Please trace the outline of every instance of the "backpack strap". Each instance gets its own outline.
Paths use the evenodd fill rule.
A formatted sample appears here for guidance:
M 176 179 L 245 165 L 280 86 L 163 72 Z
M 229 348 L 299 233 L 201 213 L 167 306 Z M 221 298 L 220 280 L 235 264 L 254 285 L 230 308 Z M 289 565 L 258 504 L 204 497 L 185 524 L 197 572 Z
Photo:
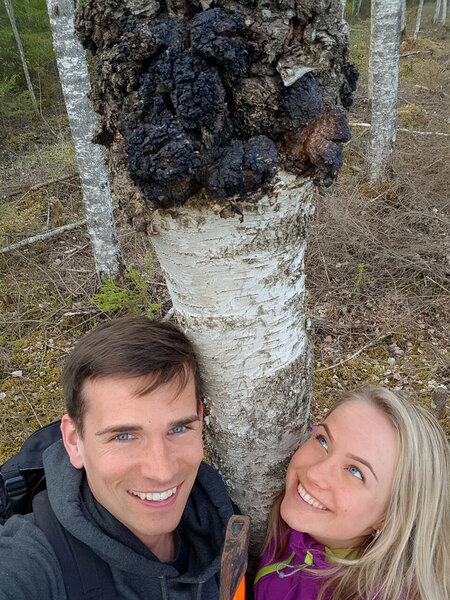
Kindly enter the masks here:
M 114 600 L 117 595 L 111 572 L 107 563 L 85 544 L 70 534 L 59 522 L 49 502 L 47 491 L 46 489 L 35 496 L 33 500 L 33 510 L 35 518 L 35 524 L 45 533 L 51 544 L 59 561 L 67 594 L 67 600 Z

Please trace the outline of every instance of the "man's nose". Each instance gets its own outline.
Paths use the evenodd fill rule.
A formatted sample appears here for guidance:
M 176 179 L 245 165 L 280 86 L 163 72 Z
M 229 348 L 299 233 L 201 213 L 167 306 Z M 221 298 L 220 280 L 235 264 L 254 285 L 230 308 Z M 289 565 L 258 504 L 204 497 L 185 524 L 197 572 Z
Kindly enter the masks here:
M 177 457 L 171 448 L 169 443 L 164 440 L 152 440 L 144 450 L 141 459 L 141 472 L 144 477 L 149 480 L 153 480 L 154 483 L 159 485 L 179 483 L 178 481 L 174 481 L 178 468 L 178 461 Z

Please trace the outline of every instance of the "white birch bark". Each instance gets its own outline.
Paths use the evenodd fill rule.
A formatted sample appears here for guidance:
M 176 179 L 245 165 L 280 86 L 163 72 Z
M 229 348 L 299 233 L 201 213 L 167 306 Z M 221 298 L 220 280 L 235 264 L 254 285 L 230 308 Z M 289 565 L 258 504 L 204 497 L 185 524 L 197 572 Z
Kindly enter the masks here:
M 397 122 L 398 86 L 399 54 L 401 14 L 401 0 L 373 0 L 372 5 L 371 49 L 372 83 L 372 117 L 367 161 L 368 165 L 369 178 L 372 183 L 383 179 L 395 139 Z
M 103 147 L 91 142 L 96 128 L 97 118 L 88 98 L 90 83 L 85 52 L 74 31 L 74 0 L 47 0 L 47 5 L 53 37 L 53 42 L 72 135 L 74 141 L 81 182 L 85 212 L 98 277 L 116 277 L 122 268 L 122 258 L 115 226 L 107 169 L 105 164 Z
M 442 5 L 441 24 L 443 28 L 446 24 L 447 14 L 447 0 L 442 0 Z
M 14 11 L 12 5 L 11 0 L 4 0 L 4 2 L 18 48 L 22 64 L 22 66 L 27 86 L 29 92 L 33 107 L 36 113 L 39 114 L 38 104 L 36 99 L 29 72 L 23 47 L 19 33 L 17 27 L 15 20 Z
M 432 21 L 433 25 L 437 25 L 436 24 L 439 18 L 439 15 L 441 11 L 441 0 L 436 0 L 436 4 L 435 11 Z
M 406 29 L 406 0 L 402 0 L 401 3 L 401 33 L 403 33 Z
M 192 198 L 182 208 L 155 212 L 151 239 L 165 275 L 177 318 L 196 347 L 203 378 L 205 398 L 209 413 L 206 431 L 208 456 L 220 471 L 231 494 L 244 514 L 249 514 L 252 520 L 252 547 L 255 552 L 262 542 L 269 508 L 274 494 L 282 488 L 288 458 L 300 442 L 309 417 L 312 371 L 312 349 L 308 337 L 308 323 L 305 313 L 305 289 L 304 256 L 308 223 L 313 210 L 311 202 L 312 183 L 282 171 L 276 177 L 275 190 L 255 203 L 242 203 L 243 221 L 237 216 L 224 219 L 218 214 L 223 205 L 218 206 L 216 212 Z
M 414 32 L 413 36 L 413 40 L 416 41 L 417 39 L 420 28 L 423 8 L 424 0 L 419 0 L 419 3 L 417 11 L 416 23 Z

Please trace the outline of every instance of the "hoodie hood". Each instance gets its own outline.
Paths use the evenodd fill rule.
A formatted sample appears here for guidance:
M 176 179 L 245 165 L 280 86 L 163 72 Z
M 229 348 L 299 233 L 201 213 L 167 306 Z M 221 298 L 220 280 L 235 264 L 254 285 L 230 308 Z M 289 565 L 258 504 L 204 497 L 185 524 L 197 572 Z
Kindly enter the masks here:
M 138 538 L 103 507 L 96 503 L 99 511 L 89 510 L 93 498 L 85 480 L 84 469 L 76 469 L 71 465 L 62 441 L 58 441 L 46 450 L 43 457 L 50 503 L 59 521 L 72 535 L 86 544 L 104 560 L 108 563 L 114 575 L 114 568 L 131 576 L 172 580 L 176 588 L 181 584 L 199 584 L 198 594 L 203 583 L 219 575 L 225 531 L 229 519 L 234 512 L 232 503 L 217 472 L 205 463 L 201 464 L 177 531 L 186 550 L 186 564 L 182 574 L 170 563 L 161 562 Z M 176 593 L 166 598 L 191 597 Z M 89 502 L 85 500 L 87 492 Z M 167 581 L 168 589 L 171 582 Z

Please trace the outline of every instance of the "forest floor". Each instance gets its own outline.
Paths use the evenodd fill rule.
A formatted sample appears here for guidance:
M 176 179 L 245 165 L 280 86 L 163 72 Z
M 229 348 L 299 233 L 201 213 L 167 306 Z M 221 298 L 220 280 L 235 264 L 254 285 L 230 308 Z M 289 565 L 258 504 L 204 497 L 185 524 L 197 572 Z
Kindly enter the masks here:
M 316 199 L 316 213 L 310 234 L 307 261 L 308 310 L 315 328 L 314 418 L 321 419 L 340 391 L 369 383 L 385 385 L 432 409 L 450 431 L 448 409 L 433 406 L 433 396 L 440 389 L 444 398 L 450 390 L 449 320 L 449 241 L 448 172 L 449 126 L 447 110 L 450 90 L 448 62 L 450 45 L 443 30 L 435 31 L 425 23 L 417 43 L 406 37 L 401 47 L 399 110 L 399 131 L 388 180 L 375 188 L 367 184 L 364 162 L 369 128 L 354 125 L 352 140 L 346 145 L 343 169 L 336 184 Z M 148 312 L 154 303 L 161 303 L 158 314 L 167 314 L 171 305 L 159 268 L 148 252 L 148 241 L 143 234 L 132 231 L 117 213 L 120 240 L 127 264 L 134 267 L 122 281 L 99 294 L 87 232 L 82 226 L 55 237 L 0 254 L 0 464 L 34 429 L 60 416 L 64 410 L 59 378 L 63 361 L 78 338 L 101 321 L 126 312 Z M 83 219 L 81 195 L 73 146 L 62 109 L 37 123 L 0 122 L 6 139 L 0 148 L 0 249 L 27 237 Z M 367 99 L 368 21 L 357 21 L 352 28 L 352 58 L 362 73 L 349 119 L 353 123 L 367 123 L 370 118 Z M 448 135 L 426 135 L 410 131 L 443 133 Z

